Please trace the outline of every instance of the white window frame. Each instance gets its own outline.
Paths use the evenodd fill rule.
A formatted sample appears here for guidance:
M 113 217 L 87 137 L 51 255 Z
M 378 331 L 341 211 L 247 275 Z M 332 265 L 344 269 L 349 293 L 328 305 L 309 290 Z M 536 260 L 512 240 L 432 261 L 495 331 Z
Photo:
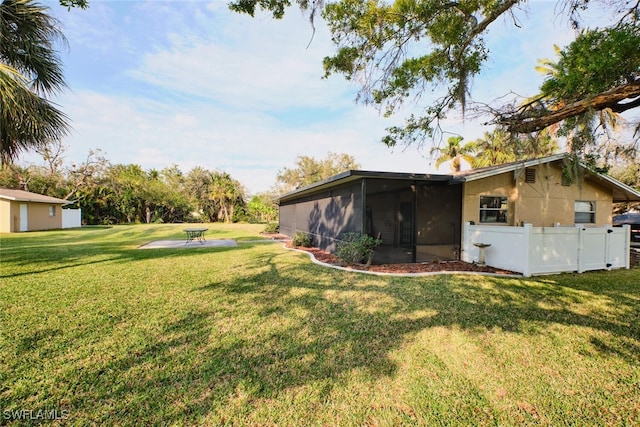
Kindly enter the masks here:
M 596 201 L 580 200 L 574 200 L 574 224 L 595 224 L 596 220 Z M 578 219 L 578 214 L 589 214 L 589 220 Z M 588 210 L 584 210 L 583 207 L 587 204 L 589 204 Z
M 484 224 L 508 224 L 508 196 L 484 195 L 479 197 L 479 223 Z M 496 214 L 490 217 L 497 219 L 494 221 L 486 220 L 487 216 L 485 214 L 485 220 L 483 220 L 483 212 L 487 213 L 491 213 L 495 212 Z M 488 206 L 495 204 L 495 199 L 499 199 L 499 207 Z M 491 204 L 488 199 L 493 199 Z
M 54 205 L 50 205 L 49 208 L 49 217 L 55 217 L 56 215 L 56 206 Z

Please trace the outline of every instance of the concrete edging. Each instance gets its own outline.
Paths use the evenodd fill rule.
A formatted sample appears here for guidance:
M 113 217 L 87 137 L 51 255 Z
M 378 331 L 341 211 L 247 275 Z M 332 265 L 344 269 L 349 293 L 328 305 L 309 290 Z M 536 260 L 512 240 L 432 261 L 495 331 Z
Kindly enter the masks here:
M 353 273 L 359 273 L 380 276 L 403 277 L 420 277 L 442 275 L 476 275 L 492 277 L 513 278 L 525 278 L 521 275 L 492 273 L 484 272 L 462 271 L 448 271 L 432 272 L 410 273 L 397 273 L 379 272 L 351 269 L 322 262 L 316 259 L 312 253 L 302 250 L 288 247 L 284 243 L 283 248 L 294 251 L 307 254 L 315 264 L 322 266 Z

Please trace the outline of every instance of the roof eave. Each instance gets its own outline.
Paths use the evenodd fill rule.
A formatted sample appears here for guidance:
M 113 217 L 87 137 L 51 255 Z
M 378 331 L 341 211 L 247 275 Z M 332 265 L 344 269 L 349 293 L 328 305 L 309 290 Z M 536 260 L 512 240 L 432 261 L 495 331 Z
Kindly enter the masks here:
M 507 164 L 501 167 L 493 167 L 485 171 L 472 172 L 465 175 L 453 176 L 452 181 L 457 183 L 473 181 L 497 175 L 514 171 L 518 169 L 530 167 L 557 161 L 564 159 L 567 155 L 565 152 L 551 156 Z
M 277 197 L 276 200 L 279 202 L 285 200 L 292 199 L 303 195 L 309 193 L 320 190 L 324 187 L 328 187 L 334 185 L 338 181 L 342 181 L 346 182 L 350 181 L 348 178 L 352 177 L 353 173 L 358 171 L 349 170 L 333 176 L 324 180 L 316 182 L 311 184 L 291 191 L 283 194 Z
M 398 172 L 366 171 L 367 170 L 349 170 L 320 181 L 300 188 L 284 194 L 280 195 L 276 200 L 280 202 L 293 199 L 342 184 L 350 182 L 359 179 L 367 178 L 378 179 L 387 179 L 424 181 L 445 182 L 450 182 L 452 175 L 406 173 Z
M 608 175 L 589 172 L 589 177 L 596 180 L 603 181 L 612 188 L 612 199 L 614 203 L 635 202 L 640 202 L 640 192 Z M 617 198 L 616 193 L 621 195 Z
M 42 200 L 26 198 L 15 197 L 3 195 L 0 195 L 0 199 L 19 202 L 41 203 L 58 204 L 64 205 L 68 204 L 72 204 L 73 202 L 61 199 L 52 198 L 48 200 Z

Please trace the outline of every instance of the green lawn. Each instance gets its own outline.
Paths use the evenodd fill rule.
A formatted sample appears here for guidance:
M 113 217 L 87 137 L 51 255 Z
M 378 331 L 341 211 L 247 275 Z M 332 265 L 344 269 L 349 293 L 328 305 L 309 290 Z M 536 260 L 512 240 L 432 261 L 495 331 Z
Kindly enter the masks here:
M 210 248 L 138 250 L 138 246 L 153 240 L 185 237 L 180 225 L 140 225 L 1 235 L 0 306 L 0 424 L 41 423 L 37 416 L 53 410 L 63 425 L 380 425 L 640 425 L 640 269 L 515 279 L 465 275 L 412 278 L 378 277 L 334 270 L 312 264 L 306 255 L 283 249 L 280 244 L 249 242 L 260 237 L 261 226 L 210 224 L 206 238 L 236 238 L 245 242 L 234 248 Z

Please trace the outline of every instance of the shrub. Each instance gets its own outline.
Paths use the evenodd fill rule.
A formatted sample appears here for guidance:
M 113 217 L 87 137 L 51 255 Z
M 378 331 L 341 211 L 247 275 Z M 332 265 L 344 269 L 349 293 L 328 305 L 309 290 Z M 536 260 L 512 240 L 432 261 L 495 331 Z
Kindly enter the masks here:
M 292 239 L 292 246 L 311 247 L 312 245 L 312 240 L 311 236 L 306 233 L 302 232 L 297 232 Z
M 279 231 L 279 224 L 275 222 L 272 222 L 265 225 L 264 232 L 267 233 L 278 233 Z
M 337 248 L 335 254 L 337 258 L 347 263 L 366 263 L 366 265 L 370 265 L 376 248 L 383 242 L 379 239 L 376 239 L 368 235 L 354 232 L 344 234 L 342 241 L 337 244 Z

